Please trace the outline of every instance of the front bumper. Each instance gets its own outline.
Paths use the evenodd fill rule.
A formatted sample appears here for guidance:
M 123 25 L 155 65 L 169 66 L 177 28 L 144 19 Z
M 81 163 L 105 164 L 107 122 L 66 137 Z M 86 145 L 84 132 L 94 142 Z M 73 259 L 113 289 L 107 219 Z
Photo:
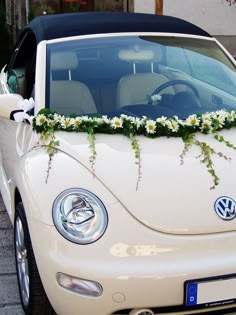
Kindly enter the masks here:
M 54 308 L 58 315 L 92 315 L 129 314 L 130 310 L 135 309 L 151 308 L 155 313 L 162 314 L 197 314 L 201 310 L 186 310 L 182 307 L 184 303 L 184 282 L 188 280 L 211 277 L 236 273 L 236 233 L 232 232 L 224 234 L 193 236 L 170 235 L 156 232 L 146 227 L 129 214 L 119 203 L 115 203 L 109 207 L 109 224 L 106 232 L 101 239 L 90 245 L 78 245 L 70 242 L 63 238 L 53 226 L 46 225 L 32 218 L 28 218 L 35 255 L 42 281 L 48 296 Z M 95 298 L 74 293 L 61 287 L 57 282 L 56 277 L 58 272 L 84 279 L 97 282 L 102 285 L 103 291 L 101 296 Z M 226 309 L 230 305 L 226 305 L 217 309 Z M 127 310 L 121 314 L 120 310 Z

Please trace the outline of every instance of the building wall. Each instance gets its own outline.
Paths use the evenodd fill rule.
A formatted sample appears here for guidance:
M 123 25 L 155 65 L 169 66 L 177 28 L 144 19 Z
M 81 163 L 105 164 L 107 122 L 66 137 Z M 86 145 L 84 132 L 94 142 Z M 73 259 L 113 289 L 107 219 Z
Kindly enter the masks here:
M 213 35 L 236 35 L 236 4 L 229 5 L 229 3 L 224 0 L 163 0 L 163 14 L 167 15 L 174 16 L 185 19 L 203 28 Z M 155 13 L 155 0 L 135 0 L 134 7 L 134 12 Z
M 163 10 L 164 14 L 179 17 L 187 20 L 201 27 L 214 36 L 232 53 L 236 52 L 236 4 L 229 5 L 225 0 L 181 0 L 181 7 L 179 4 L 180 0 L 164 0 L 164 6 Z
M 230 52 L 236 52 L 236 4 L 229 5 L 229 3 L 224 0 L 163 0 L 163 14 L 177 17 L 182 18 L 204 29 L 208 32 L 213 35 L 223 43 Z M 135 0 L 134 11 L 138 12 L 155 13 L 155 0 Z
M 164 4 L 164 9 L 163 7 L 164 14 L 180 17 L 200 26 L 210 33 L 214 35 L 236 35 L 236 4 L 229 5 L 225 0 L 181 0 L 181 6 L 179 4 L 180 0 L 163 0 Z
M 134 0 L 134 12 L 150 13 L 154 13 L 155 11 L 155 0 Z M 180 0 L 178 1 L 183 1 L 181 0 Z M 162 0 L 164 1 L 166 0 Z

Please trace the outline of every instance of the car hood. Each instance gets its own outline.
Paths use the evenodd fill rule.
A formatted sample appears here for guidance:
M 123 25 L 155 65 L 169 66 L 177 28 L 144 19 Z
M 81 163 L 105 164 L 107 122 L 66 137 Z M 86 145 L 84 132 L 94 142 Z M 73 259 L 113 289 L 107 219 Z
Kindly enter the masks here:
M 207 143 L 216 150 L 228 156 L 229 160 L 216 156 L 212 157 L 216 173 L 220 179 L 219 185 L 212 189 L 213 179 L 206 167 L 201 161 L 200 148 L 195 146 L 191 147 L 184 157 L 183 165 L 180 161 L 180 156 L 183 151 L 184 146 L 181 138 L 169 138 L 163 137 L 154 139 L 150 139 L 143 136 L 137 136 L 141 151 L 141 169 L 135 162 L 135 155 L 129 139 L 122 135 L 111 135 L 97 134 L 95 142 L 96 156 L 94 163 L 94 174 L 91 179 L 95 176 L 103 183 L 135 218 L 147 226 L 157 231 L 172 234 L 199 234 L 232 231 L 236 230 L 236 219 L 227 221 L 220 218 L 213 207 L 218 197 L 227 196 L 236 200 L 235 182 L 236 166 L 236 151 L 228 147 L 223 143 L 217 142 L 212 135 L 196 134 L 198 139 Z M 91 151 L 86 133 L 75 133 L 57 132 L 56 136 L 60 142 L 60 149 L 91 170 Z M 233 130 L 222 131 L 226 140 L 234 142 L 235 134 Z

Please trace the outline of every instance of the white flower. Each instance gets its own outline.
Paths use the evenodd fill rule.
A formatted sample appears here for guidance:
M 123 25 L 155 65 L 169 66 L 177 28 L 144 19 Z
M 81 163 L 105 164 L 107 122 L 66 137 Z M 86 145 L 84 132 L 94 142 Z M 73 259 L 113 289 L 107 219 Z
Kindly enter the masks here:
M 216 112 L 216 117 L 214 117 L 218 123 L 220 127 L 224 127 L 222 126 L 224 125 L 228 115 L 228 111 L 227 113 L 225 110 L 221 110 Z
M 227 115 L 227 111 L 223 109 L 219 110 L 215 112 L 217 114 L 215 115 L 222 116 L 226 116 Z
M 173 132 L 177 132 L 179 129 L 179 125 L 178 121 L 171 119 L 172 120 L 168 120 L 167 123 L 168 128 Z
M 167 124 L 167 117 L 163 116 L 160 117 L 156 119 L 157 123 L 159 123 L 163 126 L 165 127 Z
M 178 121 L 179 126 L 180 125 L 185 126 L 185 121 L 180 119 Z
M 121 114 L 120 118 L 121 117 L 123 119 L 128 119 L 130 117 L 124 114 Z
M 147 120 L 146 123 L 145 127 L 148 134 L 154 134 L 156 130 L 156 122 L 153 120 Z
M 86 115 L 87 116 L 81 116 L 81 121 L 85 121 L 86 122 L 92 119 Z
M 133 123 L 135 121 L 136 117 L 130 116 L 128 116 L 127 119 L 130 123 Z
M 48 126 L 52 128 L 54 127 L 57 122 L 53 119 L 48 119 Z
M 47 123 L 47 119 L 45 115 L 43 114 L 39 114 L 38 116 L 37 114 L 36 121 L 36 125 L 39 126 L 43 125 L 46 121 Z
M 201 127 L 201 131 L 206 130 L 208 130 L 210 133 L 212 129 L 212 121 L 208 119 L 204 119 L 202 122 Z
M 187 119 L 186 118 L 185 125 L 190 126 L 199 126 L 200 120 L 197 116 L 196 114 L 192 114 L 194 115 L 190 115 Z
M 64 129 L 65 129 L 71 126 L 72 124 L 73 126 L 74 121 L 70 119 L 72 118 L 67 117 L 64 119 L 62 119 L 60 123 L 61 123 L 61 127 Z
M 234 111 L 230 111 L 232 112 L 227 112 L 227 114 L 226 119 L 231 122 L 233 122 L 235 120 L 236 116 L 236 112 Z
M 135 126 L 138 130 L 143 124 L 144 123 L 142 119 L 137 117 L 131 117 L 130 115 L 129 119 L 130 117 L 130 121 L 134 126 L 135 124 Z
M 215 113 L 205 113 L 207 114 L 203 114 L 202 117 L 202 121 L 211 121 L 213 117 L 214 114 L 215 116 Z
M 69 118 L 70 120 L 70 125 L 74 125 L 75 119 L 76 118 Z
M 53 114 L 53 119 L 56 120 L 56 121 L 61 119 L 61 115 L 59 115 L 56 113 Z
M 122 126 L 123 122 L 121 118 L 115 117 L 111 120 L 111 125 L 114 129 L 121 128 L 122 128 Z
M 225 122 L 225 118 L 227 117 L 220 116 L 216 118 L 217 121 L 220 127 L 224 127 L 223 126 Z
M 210 120 L 205 119 L 202 121 L 202 125 L 205 125 L 207 127 L 211 127 L 212 125 L 212 121 Z
M 73 124 L 74 128 L 79 127 L 79 126 L 81 123 L 81 117 L 77 117 L 73 120 Z
M 103 115 L 102 118 L 104 123 L 108 124 L 109 126 L 111 124 L 111 120 L 106 116 L 108 115 Z
M 173 116 L 175 121 L 178 122 L 180 121 L 177 115 L 175 115 Z
M 64 121 L 65 117 L 64 115 L 60 115 L 55 113 L 53 116 L 53 120 L 54 119 L 56 123 L 61 123 L 61 121 Z
M 144 124 L 143 120 L 139 118 L 135 118 L 135 122 L 134 123 L 137 129 L 138 129 Z
M 157 103 L 157 102 L 161 101 L 162 97 L 162 96 L 158 94 L 155 94 L 151 96 L 152 101 L 153 103 Z
M 94 120 L 99 124 L 101 124 L 105 121 L 103 119 L 99 117 L 95 117 Z

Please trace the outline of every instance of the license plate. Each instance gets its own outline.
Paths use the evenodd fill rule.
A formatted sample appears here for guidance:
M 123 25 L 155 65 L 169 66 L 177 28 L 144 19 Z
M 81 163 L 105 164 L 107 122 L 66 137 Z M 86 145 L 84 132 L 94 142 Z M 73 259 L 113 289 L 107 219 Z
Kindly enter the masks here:
M 236 303 L 236 275 L 231 276 L 214 277 L 216 278 L 199 279 L 185 282 L 185 305 L 190 306 L 205 305 L 206 307 L 211 306 L 223 305 L 227 304 Z

